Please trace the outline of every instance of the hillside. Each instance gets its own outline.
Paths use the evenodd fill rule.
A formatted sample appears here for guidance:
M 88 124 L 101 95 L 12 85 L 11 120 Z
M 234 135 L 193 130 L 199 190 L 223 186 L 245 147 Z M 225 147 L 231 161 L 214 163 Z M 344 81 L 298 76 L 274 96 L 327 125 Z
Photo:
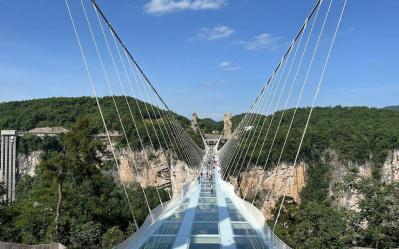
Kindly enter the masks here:
M 94 98 L 90 97 L 82 97 L 70 98 L 60 97 L 58 98 L 50 98 L 0 103 L 0 129 L 15 129 L 19 131 L 26 131 L 38 127 L 46 127 L 61 126 L 68 129 L 80 117 L 84 117 L 89 120 L 90 125 L 95 131 L 102 132 L 104 130 L 100 115 Z M 155 129 L 159 134 L 164 128 L 160 114 L 160 110 L 156 107 L 136 99 L 128 96 L 128 101 L 139 132 L 145 145 L 149 145 L 150 138 L 155 141 Z M 123 121 L 129 141 L 134 148 L 140 148 L 137 133 L 128 108 L 125 98 L 122 96 L 116 96 L 115 100 Z M 122 134 L 122 129 L 111 97 L 101 97 L 99 101 L 109 130 L 117 131 Z M 190 127 L 190 121 L 186 118 L 175 113 L 171 113 L 194 139 L 200 147 L 203 144 L 200 137 L 192 133 Z M 147 135 L 141 116 L 142 114 L 149 131 Z M 126 143 L 124 139 L 119 140 L 122 145 Z M 159 147 L 159 143 L 154 143 L 154 147 Z M 163 139 L 161 142 L 163 147 L 165 146 Z M 140 107 L 141 113 L 139 112 Z
M 307 161 L 312 160 L 316 157 L 320 158 L 322 152 L 328 149 L 333 149 L 338 151 L 341 159 L 349 160 L 361 163 L 369 159 L 372 154 L 375 164 L 380 165 L 386 157 L 389 150 L 399 148 L 399 113 L 388 109 L 382 109 L 363 107 L 344 107 L 339 106 L 335 107 L 315 107 L 304 142 L 299 159 Z M 293 161 L 306 121 L 309 112 L 309 108 L 299 108 L 296 113 L 282 161 L 291 162 Z M 267 135 L 266 143 L 262 151 L 257 147 L 253 158 L 259 155 L 260 159 L 259 164 L 265 163 L 267 155 L 273 139 L 276 133 L 277 125 L 283 113 L 280 111 L 275 114 L 268 135 L 267 128 L 273 116 L 257 116 L 255 120 L 260 120 L 258 128 L 255 131 L 255 137 L 259 136 L 263 138 Z M 285 112 L 273 146 L 268 164 L 275 163 L 278 158 L 288 130 L 291 119 L 294 113 L 294 109 L 287 109 Z M 244 115 L 241 114 L 233 117 L 233 123 L 235 127 Z M 244 152 L 253 150 L 253 144 L 243 148 Z M 260 132 L 260 127 L 266 118 L 264 129 Z M 249 160 L 249 156 L 245 160 Z M 253 130 L 250 135 L 252 136 Z
M 279 236 L 293 248 L 349 248 L 354 245 L 375 248 L 396 248 L 399 244 L 398 236 L 399 230 L 399 213 L 398 209 L 399 197 L 398 181 L 387 180 L 385 176 L 395 174 L 395 179 L 399 179 L 399 165 L 398 161 L 399 145 L 399 112 L 393 110 L 362 107 L 337 107 L 315 107 L 298 159 L 298 171 L 294 170 L 293 188 L 289 190 L 276 231 Z M 241 146 L 237 154 L 243 156 L 239 161 L 239 155 L 234 161 L 233 167 L 249 166 L 249 174 L 239 174 L 237 184 L 242 187 L 242 194 L 248 191 L 247 200 L 251 201 L 256 198 L 254 204 L 265 212 L 271 214 L 270 223 L 272 227 L 285 190 L 283 184 L 276 184 L 282 189 L 272 190 L 272 200 L 268 199 L 270 185 L 265 181 L 256 197 L 253 189 L 258 183 L 260 174 L 270 175 L 285 183 L 290 174 L 288 165 L 292 165 L 306 121 L 309 112 L 309 108 L 300 108 L 296 113 L 293 125 L 279 165 L 277 164 L 294 110 L 286 110 L 269 156 L 269 152 L 282 112 L 275 113 L 269 133 L 259 128 L 247 133 L 266 141 L 262 152 L 259 145 L 254 150 L 254 143 Z M 261 125 L 264 121 L 267 128 L 272 116 L 257 116 Z M 244 115 L 239 115 L 233 118 L 235 127 Z M 266 164 L 265 171 L 261 170 Z M 254 165 L 258 157 L 258 164 Z
M 287 195 L 280 222 L 275 231 L 288 243 L 295 248 L 350 248 L 353 244 L 377 248 L 398 247 L 399 215 L 397 207 L 399 189 L 397 184 L 389 184 L 381 181 L 382 168 L 390 152 L 399 148 L 399 112 L 388 109 L 337 106 L 315 108 L 298 160 L 304 163 L 306 170 L 303 177 L 307 181 L 299 190 L 299 200 Z M 121 185 L 115 182 L 114 169 L 105 163 L 100 165 L 95 150 L 99 146 L 92 136 L 103 129 L 94 99 L 87 97 L 75 98 L 52 98 L 0 104 L 0 129 L 28 130 L 35 127 L 62 126 L 72 131 L 62 140 L 43 140 L 40 149 L 45 151 L 33 177 L 24 176 L 17 184 L 17 201 L 9 207 L 0 207 L 0 240 L 33 243 L 60 241 L 70 248 L 110 248 L 130 234 L 134 229 Z M 257 146 L 251 158 L 254 143 L 241 147 L 243 158 L 234 162 L 238 165 L 250 163 L 250 169 L 254 170 L 253 179 L 264 173 L 256 170 L 264 166 L 282 111 L 275 113 L 269 132 L 266 137 L 266 129 L 253 129 L 255 137 L 266 138 L 263 151 Z M 281 162 L 292 164 L 307 117 L 309 108 L 300 108 L 297 112 Z M 277 163 L 294 110 L 284 110 L 284 115 L 267 163 L 266 171 L 272 172 Z M 128 189 L 129 196 L 135 200 L 133 208 L 139 226 L 144 221 L 147 212 L 138 182 L 132 182 Z M 121 132 L 111 97 L 100 98 L 109 128 Z M 139 147 L 129 112 L 122 97 L 117 97 L 130 139 L 135 148 Z M 363 199 L 358 198 L 358 211 L 350 210 L 336 204 L 339 190 L 342 196 L 364 195 Z M 55 229 L 55 212 L 57 200 L 57 184 L 62 180 L 63 192 L 63 201 L 60 212 L 59 229 Z M 199 124 L 204 131 L 221 130 L 224 123 L 208 119 L 200 119 Z M 150 198 L 149 203 L 153 208 L 158 204 L 156 188 L 148 187 L 144 189 Z M 362 165 L 370 165 L 371 175 L 364 179 L 356 175 Z M 187 131 L 198 141 L 198 137 L 191 133 L 189 120 L 173 113 Z M 140 134 L 145 134 L 144 124 L 137 109 L 133 109 Z M 61 160 L 67 160 L 67 172 L 59 178 L 56 173 Z M 254 204 L 263 209 L 266 189 L 262 189 Z M 27 152 L 33 145 L 22 138 L 19 147 Z M 272 117 L 258 115 L 257 119 L 267 127 Z M 281 200 L 276 200 L 270 208 L 274 217 Z M 233 126 L 237 127 L 244 114 L 232 117 Z M 331 150 L 338 156 L 335 162 L 328 158 Z M 147 115 L 145 120 L 160 121 L 159 117 Z M 245 183 L 244 176 L 240 175 L 237 180 L 238 185 Z M 163 201 L 168 198 L 166 191 L 161 191 Z M 335 174 L 336 167 L 346 174 Z M 366 220 L 370 226 L 365 228 L 361 226 Z M 81 154 L 86 155 L 83 161 L 79 158 Z M 124 147 L 123 141 L 119 141 L 120 148 Z M 133 106 L 136 100 L 129 98 Z M 150 137 L 155 136 L 150 128 Z M 144 143 L 150 144 L 147 136 Z M 254 164 L 259 155 L 258 165 Z M 323 247 L 328 242 L 331 246 Z M 66 157 L 58 157 L 64 153 Z M 37 208 L 33 205 L 42 205 Z
M 395 111 L 399 111 L 399 106 L 386 106 L 388 107 L 384 107 L 383 109 L 394 110 Z
M 221 132 L 223 129 L 223 121 L 216 121 L 210 118 L 206 118 L 200 119 L 199 117 L 198 122 L 199 127 L 203 133 L 211 133 L 214 131 L 216 131 Z

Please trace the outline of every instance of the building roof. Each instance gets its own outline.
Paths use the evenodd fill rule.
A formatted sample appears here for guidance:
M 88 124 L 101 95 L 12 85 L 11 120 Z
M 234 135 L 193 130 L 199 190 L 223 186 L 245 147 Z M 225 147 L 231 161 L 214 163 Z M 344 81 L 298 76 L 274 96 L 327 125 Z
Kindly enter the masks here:
M 40 128 L 35 128 L 28 131 L 28 133 L 35 134 L 59 134 L 68 132 L 68 130 L 62 127 L 42 127 Z
M 14 130 L 1 130 L 1 135 L 16 135 L 16 132 L 18 131 Z

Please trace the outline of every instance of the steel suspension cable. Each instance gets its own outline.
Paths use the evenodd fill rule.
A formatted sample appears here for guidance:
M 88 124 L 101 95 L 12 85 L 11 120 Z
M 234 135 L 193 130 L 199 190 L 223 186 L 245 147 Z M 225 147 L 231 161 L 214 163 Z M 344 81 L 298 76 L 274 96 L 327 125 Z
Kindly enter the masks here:
M 307 16 L 306 20 L 309 20 L 314 14 L 316 10 L 319 6 L 321 4 L 322 0 L 318 0 L 308 16 Z M 266 87 L 269 83 L 270 82 L 273 75 L 272 73 L 272 75 L 266 82 L 260 91 L 260 93 L 257 97 L 255 101 L 255 104 L 259 96 L 264 90 L 265 92 Z M 296 40 L 299 38 L 305 27 L 305 23 L 300 29 L 293 40 L 295 45 Z M 281 61 L 283 61 L 282 59 L 279 64 L 276 67 L 273 72 L 275 73 L 280 67 L 281 65 Z M 284 58 L 286 57 L 291 48 L 289 48 L 283 57 Z M 306 24 L 306 21 L 305 22 Z
M 119 83 L 123 92 L 123 94 L 126 100 L 127 101 L 127 98 L 125 90 L 123 86 L 121 77 L 119 72 L 117 68 L 115 60 L 106 36 L 101 22 L 99 18 L 98 14 L 95 8 L 94 9 L 97 15 L 97 19 L 105 41 L 109 55 L 112 61 L 113 67 L 119 81 Z M 131 145 L 128 138 L 127 137 L 126 131 L 121 118 L 118 110 L 118 117 L 122 127 L 123 132 L 128 148 L 129 151 L 132 156 L 134 155 Z M 140 187 L 144 197 L 145 202 L 151 216 L 151 208 L 148 201 L 148 198 L 145 192 L 144 188 L 140 183 Z M 136 163 L 134 159 L 133 157 L 133 167 L 137 175 L 138 175 L 138 171 Z M 129 111 L 132 116 L 133 121 L 135 128 L 136 126 L 135 121 L 133 117 L 129 103 L 127 102 L 127 103 L 129 110 Z M 81 0 L 81 3 L 84 9 L 84 7 L 83 2 Z M 87 18 L 87 14 L 85 13 L 86 18 Z M 141 144 L 141 137 L 140 139 L 139 138 Z M 114 101 L 115 105 L 117 104 Z M 140 138 L 140 133 L 139 136 Z
M 305 31 L 307 27 L 308 20 L 305 20 L 305 23 L 304 32 L 302 33 L 298 43 L 295 47 L 295 51 L 294 56 L 291 62 L 289 70 L 285 79 L 285 81 L 284 85 L 286 84 L 288 80 L 292 70 L 294 62 L 296 61 L 297 55 L 297 54 L 302 43 L 303 36 Z M 294 81 L 292 81 L 291 87 L 284 106 L 283 108 L 283 112 L 280 118 L 278 126 L 279 128 L 284 116 L 284 112 L 286 111 L 287 105 L 291 95 L 295 83 L 295 79 Z M 258 164 L 260 157 L 261 153 L 263 150 L 266 140 L 266 135 L 262 142 L 260 149 L 260 153 L 258 155 L 254 164 L 255 166 Z M 252 186 L 248 186 L 244 193 L 244 198 L 245 200 L 249 189 L 253 187 Z M 255 147 L 253 151 L 250 158 L 252 158 L 254 154 L 255 151 Z M 248 170 L 249 164 L 251 162 L 248 162 L 247 169 L 245 170 Z M 265 122 L 261 125 L 264 126 Z M 264 121 L 266 121 L 266 117 L 265 119 Z
M 91 71 L 88 65 L 85 53 L 83 49 L 74 19 L 72 15 L 68 0 L 64 0 L 72 25 L 74 32 L 78 45 L 82 58 L 86 72 L 88 76 L 93 95 L 96 101 L 96 104 L 99 110 L 101 118 L 107 137 L 111 150 L 114 160 L 116 166 L 120 176 L 121 172 L 120 168 L 111 139 L 107 125 L 105 121 L 104 115 L 102 111 L 101 105 L 98 98 Z M 125 184 L 122 183 L 122 187 L 127 200 L 135 228 L 138 229 L 138 226 L 136 218 L 134 214 L 130 199 Z
M 283 94 L 289 77 L 291 73 L 292 67 L 295 60 L 297 53 L 299 45 L 300 46 L 302 39 L 302 35 L 299 40 L 298 46 L 294 47 L 295 46 L 291 46 L 291 51 L 295 48 L 293 59 L 292 59 L 287 73 L 283 84 L 282 89 L 278 98 L 276 106 L 271 118 L 270 123 L 271 124 L 275 115 L 279 108 L 281 99 Z M 286 60 L 287 61 L 285 65 L 283 66 L 283 70 L 280 78 L 279 81 L 281 81 L 284 77 L 285 68 L 289 61 L 291 52 L 290 51 L 289 55 Z M 283 115 L 281 115 L 280 120 L 277 127 L 274 138 L 273 137 L 272 146 L 273 146 L 278 131 L 280 126 Z M 251 153 L 250 159 L 252 158 L 256 149 L 256 146 L 259 140 L 261 133 L 261 132 L 260 132 L 256 140 L 255 145 Z M 248 171 L 251 160 L 248 160 L 248 162 L 245 168 L 244 172 Z M 263 124 L 262 122 L 262 124 L 261 131 L 262 131 L 267 118 L 265 116 Z M 263 145 L 266 139 L 268 134 L 266 134 L 262 143 L 262 145 Z M 240 185 L 239 188 L 238 192 L 240 192 L 242 185 Z M 244 200 L 246 196 L 246 192 L 244 195 Z M 263 149 L 263 146 L 260 152 L 261 153 Z M 240 170 L 238 174 L 240 174 L 241 170 L 241 167 Z M 306 30 L 306 25 L 305 28 Z M 284 113 L 284 108 L 283 111 Z
M 310 39 L 312 36 L 316 21 L 317 21 L 318 17 L 319 11 L 322 5 L 322 1 L 318 6 L 317 11 L 307 38 L 307 40 L 305 44 L 304 49 L 302 53 L 301 58 L 299 63 L 293 80 L 293 84 L 290 90 L 291 92 L 297 79 L 300 70 L 302 65 L 305 54 L 306 54 Z M 264 177 L 261 177 L 261 181 L 258 182 L 258 186 L 255 188 L 255 192 L 254 196 L 252 200 L 252 204 L 253 204 L 259 191 L 260 185 L 263 181 Z M 267 195 L 268 197 L 271 192 L 274 186 L 274 181 L 275 177 L 273 177 L 272 182 L 272 188 L 269 188 Z M 284 148 L 289 135 L 289 131 L 287 135 L 283 146 Z M 263 167 L 263 170 L 265 170 L 267 165 L 267 160 Z M 274 174 L 277 169 L 276 168 L 271 172 L 273 172 L 272 176 Z M 302 89 L 303 89 L 306 81 L 303 82 Z M 293 122 L 294 116 L 293 117 L 291 121 L 292 122 Z M 299 108 L 297 106 L 295 109 Z
M 259 103 L 260 97 L 262 94 L 263 96 L 264 91 L 261 91 L 260 95 L 257 96 L 254 102 L 251 106 L 249 110 L 241 121 L 239 125 L 233 135 L 234 138 L 235 134 L 236 133 L 237 133 L 237 137 L 235 145 L 233 148 L 232 152 L 229 156 L 226 166 L 227 168 L 225 172 L 224 171 L 223 179 L 227 179 L 228 175 L 232 168 L 232 162 L 236 162 L 234 160 L 237 156 L 238 151 L 241 146 L 241 142 L 240 142 L 245 136 L 245 128 L 246 130 L 248 124 L 250 124 L 254 115 L 254 113 Z
M 145 81 L 151 88 L 157 96 L 168 111 L 170 111 L 169 107 L 167 105 L 163 99 L 150 81 L 149 79 L 139 65 L 130 52 L 127 47 L 117 33 L 105 15 L 102 11 L 97 4 L 95 0 L 92 0 L 93 6 L 97 9 L 100 14 L 100 15 L 104 20 L 107 25 L 114 34 L 117 40 L 118 41 L 125 52 L 126 55 L 130 58 L 129 62 L 131 62 L 139 72 L 141 76 L 145 79 Z
M 337 23 L 331 43 L 328 52 L 327 56 L 325 60 L 321 75 L 317 85 L 317 88 L 314 95 L 311 107 L 306 123 L 301 139 L 300 143 L 298 147 L 293 165 L 295 165 L 298 159 L 299 155 L 303 142 L 312 114 L 318 95 L 319 94 L 321 85 L 323 81 L 326 69 L 327 68 L 330 57 L 338 32 L 347 3 L 347 0 L 344 0 L 344 3 Z M 286 186 L 282 201 L 279 208 L 277 216 L 274 223 L 273 229 L 273 233 L 274 231 L 278 222 L 284 202 L 286 197 L 286 193 L 288 186 L 287 184 Z M 291 179 L 292 175 L 292 171 L 291 169 L 290 175 L 288 179 L 288 184 L 290 184 Z M 324 27 L 326 21 L 327 21 L 329 10 L 328 11 L 323 26 Z M 321 35 L 320 34 L 318 41 L 318 43 L 321 37 Z M 322 28 L 322 32 L 321 33 L 323 32 L 324 28 Z
M 271 107 L 274 102 L 274 99 L 276 95 L 284 75 L 287 63 L 291 53 L 291 49 L 290 49 L 287 57 L 285 57 L 285 61 L 283 62 L 283 66 L 280 68 L 282 69 L 278 76 L 275 77 L 275 81 L 277 81 L 276 88 L 267 111 L 266 110 L 266 115 L 271 111 Z M 274 111 L 270 121 L 270 125 L 272 124 L 274 116 L 277 110 L 280 100 L 285 88 L 285 82 L 281 89 L 277 103 Z M 263 123 L 261 129 L 258 136 L 257 141 L 261 134 L 263 127 L 264 121 Z M 243 164 L 241 164 L 238 174 L 240 174 L 241 170 Z M 244 157 L 245 158 L 246 157 L 249 150 L 249 147 Z M 265 136 L 265 140 L 266 139 L 268 135 L 268 131 Z M 254 151 L 257 143 L 256 141 L 254 148 Z M 241 190 L 241 186 L 240 185 L 239 190 L 240 191 Z M 251 144 L 252 142 L 253 136 L 250 143 Z M 265 122 L 266 118 L 265 116 L 264 120 Z

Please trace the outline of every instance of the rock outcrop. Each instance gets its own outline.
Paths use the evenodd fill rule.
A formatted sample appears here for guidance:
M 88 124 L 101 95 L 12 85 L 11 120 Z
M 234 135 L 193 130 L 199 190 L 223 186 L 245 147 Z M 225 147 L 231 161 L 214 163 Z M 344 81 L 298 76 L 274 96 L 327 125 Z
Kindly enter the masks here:
M 198 118 L 196 113 L 194 113 L 192 114 L 191 127 L 194 132 L 196 132 L 198 131 Z
M 349 186 L 344 186 L 341 185 L 346 177 L 353 177 L 353 181 L 357 181 L 364 177 L 370 177 L 372 174 L 372 170 L 374 166 L 372 162 L 368 161 L 363 164 L 358 164 L 350 161 L 342 162 L 339 160 L 338 155 L 334 150 L 327 150 L 324 154 L 323 159 L 324 163 L 328 164 L 330 169 L 330 179 L 328 193 L 329 198 L 331 198 L 335 206 L 344 208 L 348 210 L 356 211 L 360 210 L 358 205 L 363 196 L 354 189 Z M 342 191 L 342 187 L 346 188 Z
M 279 198 L 284 195 L 292 197 L 296 202 L 300 203 L 300 193 L 306 184 L 306 164 L 302 162 L 294 166 L 284 163 L 283 163 L 267 171 L 260 169 L 255 169 L 247 172 L 241 175 L 240 187 L 240 192 L 241 196 L 246 197 L 247 201 L 252 201 L 256 195 L 254 205 L 259 208 L 267 219 L 271 218 L 272 214 L 271 212 Z
M 144 188 L 149 187 L 162 187 L 166 186 L 170 184 L 169 162 L 166 155 L 160 150 L 154 152 L 154 151 L 146 149 L 145 151 L 134 151 L 132 155 L 128 149 L 121 149 L 115 152 L 120 162 L 120 175 L 119 175 L 121 182 L 127 185 L 134 182 L 140 183 Z
M 230 138 L 231 138 L 232 134 L 233 127 L 232 120 L 232 114 L 230 113 L 226 113 L 225 115 L 224 113 L 224 118 L 223 120 L 224 124 L 223 133 L 222 133 L 223 135 L 222 139 L 227 140 Z
M 35 176 L 35 170 L 40 161 L 42 151 L 33 151 L 32 153 L 26 154 L 19 153 L 17 157 L 17 161 L 18 173 L 21 175 L 28 175 L 32 177 Z
M 196 176 L 196 171 L 188 167 L 184 162 L 176 160 L 170 161 L 170 155 L 160 150 L 156 151 L 148 149 L 140 151 L 134 151 L 133 154 L 126 148 L 116 150 L 116 155 L 118 159 L 120 168 L 120 172 L 117 172 L 116 168 L 111 171 L 116 180 L 126 185 L 133 183 L 138 183 L 145 188 L 150 187 L 155 187 L 159 188 L 166 187 L 170 187 L 174 195 L 179 193 L 185 184 L 194 180 Z M 40 161 L 42 151 L 34 151 L 28 154 L 18 154 L 18 160 L 19 174 L 33 176 L 35 175 L 35 170 Z M 103 154 L 99 154 L 101 161 L 106 162 L 108 161 L 113 162 L 113 158 L 108 145 L 108 150 Z
M 395 150 L 393 150 L 389 152 L 387 157 L 382 167 L 381 172 L 381 181 L 386 183 L 390 183 L 399 182 L 399 149 Z
M 174 196 L 181 194 L 181 191 L 184 185 L 193 181 L 194 181 L 197 175 L 197 171 L 193 169 L 188 167 L 184 162 L 180 161 L 175 161 L 175 162 L 172 167 L 171 172 L 171 181 L 173 197 Z

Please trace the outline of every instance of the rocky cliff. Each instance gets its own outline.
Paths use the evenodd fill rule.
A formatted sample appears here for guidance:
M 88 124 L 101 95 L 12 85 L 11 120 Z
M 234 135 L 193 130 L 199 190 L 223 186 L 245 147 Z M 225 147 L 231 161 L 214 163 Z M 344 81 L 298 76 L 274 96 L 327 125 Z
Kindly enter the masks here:
M 178 194 L 183 186 L 187 183 L 195 179 L 196 175 L 196 171 L 188 167 L 184 162 L 176 160 L 171 160 L 170 155 L 160 150 L 156 151 L 148 149 L 140 151 L 134 151 L 132 155 L 127 148 L 117 149 L 116 154 L 119 161 L 120 171 L 120 175 L 118 175 L 117 169 L 113 170 L 116 180 L 120 181 L 124 184 L 128 185 L 132 183 L 138 183 L 145 188 L 148 187 L 170 187 L 174 195 Z M 40 161 L 42 151 L 34 151 L 28 154 L 18 154 L 18 160 L 19 174 L 33 176 L 35 175 L 35 170 Z M 113 161 L 112 154 L 109 152 L 99 156 L 101 156 L 102 161 Z
M 300 193 L 307 183 L 307 165 L 304 161 L 294 167 L 286 163 L 277 166 L 270 170 L 265 171 L 259 167 L 255 167 L 251 170 L 241 174 L 239 178 L 230 178 L 231 182 L 236 188 L 240 195 L 250 202 L 254 201 L 254 205 L 261 209 L 266 218 L 271 218 L 273 209 L 277 201 L 285 194 L 293 198 L 295 202 L 301 203 Z M 323 153 L 322 162 L 329 166 L 328 178 L 329 178 L 328 196 L 337 207 L 355 211 L 359 210 L 358 204 L 362 198 L 360 194 L 350 186 L 354 182 L 358 181 L 363 177 L 371 177 L 375 166 L 372 160 L 367 161 L 361 164 L 354 162 L 340 160 L 337 152 L 333 150 L 327 150 Z M 390 151 L 381 169 L 381 181 L 388 183 L 399 182 L 399 149 Z M 344 182 L 348 182 L 349 179 L 349 186 L 342 186 Z M 286 184 L 290 178 L 290 184 Z M 256 192 L 258 192 L 255 199 L 254 198 Z
M 196 176 L 196 171 L 188 167 L 184 162 L 170 158 L 169 154 L 159 150 L 155 152 L 151 150 L 141 151 L 137 151 L 132 154 L 126 149 L 122 149 L 117 152 L 117 154 L 120 159 L 120 179 L 124 184 L 137 183 L 144 187 L 171 187 L 173 195 L 179 194 L 182 188 L 185 184 L 194 180 Z
M 28 175 L 33 177 L 35 175 L 35 171 L 36 167 L 39 163 L 42 152 L 43 151 L 33 151 L 32 153 L 26 154 L 19 153 L 17 157 L 17 161 L 18 173 L 21 175 Z
M 306 164 L 303 161 L 295 166 L 283 163 L 270 170 L 265 171 L 259 168 L 243 173 L 240 177 L 239 186 L 241 196 L 246 197 L 247 201 L 251 202 L 254 198 L 257 191 L 254 205 L 261 209 L 261 210 L 267 219 L 271 218 L 271 212 L 279 198 L 285 194 L 293 198 L 296 202 L 300 203 L 300 193 L 306 184 Z
M 231 138 L 233 132 L 232 115 L 231 113 L 227 113 L 225 114 L 224 115 L 223 121 L 224 127 L 223 125 L 222 139 L 227 140 Z
M 358 204 L 362 197 L 356 190 L 349 186 L 343 186 L 344 179 L 351 177 L 350 182 L 358 181 L 363 177 L 371 177 L 374 166 L 373 161 L 367 161 L 363 164 L 359 164 L 354 162 L 346 161 L 344 162 L 340 161 L 337 152 L 333 150 L 327 150 L 324 154 L 322 161 L 328 165 L 330 169 L 330 179 L 329 184 L 328 195 L 333 201 L 334 205 L 350 210 L 359 211 Z M 344 187 L 345 191 L 342 190 Z
M 336 152 L 332 151 L 327 151 L 328 156 L 324 158 L 325 162 L 330 166 L 330 171 L 329 196 L 335 205 L 349 210 L 358 211 L 359 209 L 358 204 L 363 197 L 356 190 L 351 187 L 352 184 L 364 177 L 371 177 L 373 172 L 376 168 L 373 161 L 369 160 L 361 164 L 349 161 L 343 162 L 339 160 Z M 381 168 L 381 181 L 389 184 L 390 183 L 399 182 L 399 149 L 388 151 L 388 155 L 384 163 Z
M 399 149 L 395 149 L 397 150 L 390 151 L 382 167 L 381 174 L 381 178 L 382 182 L 391 183 L 395 182 L 399 182 Z

